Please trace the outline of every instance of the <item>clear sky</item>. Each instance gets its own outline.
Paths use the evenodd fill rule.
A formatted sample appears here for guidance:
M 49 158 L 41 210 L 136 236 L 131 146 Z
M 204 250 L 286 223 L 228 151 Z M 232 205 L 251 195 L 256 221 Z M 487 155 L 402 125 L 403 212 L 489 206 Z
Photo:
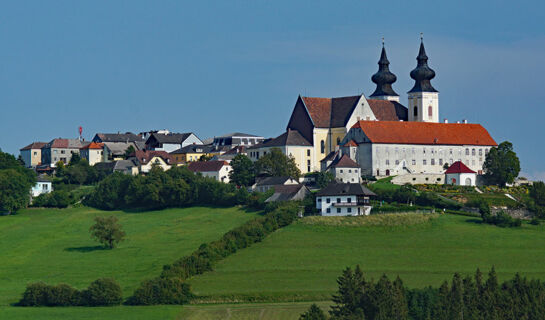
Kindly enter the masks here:
M 514 143 L 526 176 L 545 179 L 543 142 L 545 138 L 545 91 L 542 79 L 545 73 L 545 1 L 535 1 L 299 1 L 71 1 L 2 1 L 0 5 L 0 149 L 13 153 L 33 141 L 48 141 L 56 137 L 77 137 L 77 126 L 83 126 L 85 139 L 91 139 L 95 132 L 140 131 L 165 128 L 180 132 L 193 131 L 202 139 L 234 131 L 240 131 L 272 137 L 283 133 L 298 95 L 329 97 L 372 93 L 375 88 L 369 77 L 377 70 L 381 37 L 385 37 L 391 71 L 399 77 L 394 87 L 406 105 L 406 93 L 413 85 L 408 73 L 415 67 L 420 32 L 423 32 L 430 65 L 438 74 L 432 83 L 440 92 L 440 117 L 453 121 L 465 119 L 484 125 L 498 142 L 508 140 Z

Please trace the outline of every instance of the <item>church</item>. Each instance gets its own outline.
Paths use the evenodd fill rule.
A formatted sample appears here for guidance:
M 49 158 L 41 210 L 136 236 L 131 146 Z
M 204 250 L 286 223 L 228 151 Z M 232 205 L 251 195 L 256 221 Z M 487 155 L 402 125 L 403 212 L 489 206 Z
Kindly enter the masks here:
M 382 176 L 412 174 L 442 174 L 447 167 L 455 162 L 460 161 L 476 172 L 481 173 L 485 157 L 489 150 L 497 145 L 485 128 L 478 124 L 439 122 L 439 92 L 432 86 L 431 81 L 435 76 L 435 72 L 429 67 L 423 40 L 421 39 L 416 68 L 409 75 L 415 82 L 413 87 L 408 91 L 408 101 L 407 106 L 402 105 L 398 95 L 392 86 L 398 78 L 389 70 L 389 63 L 384 45 L 378 62 L 379 70 L 370 78 L 376 85 L 376 90 L 367 98 L 364 94 L 346 97 L 324 98 L 299 96 L 296 102 L 287 126 L 287 132 L 275 139 L 267 141 L 248 150 L 251 159 L 256 160 L 273 147 L 280 147 L 286 155 L 294 157 L 302 173 L 321 171 L 320 161 L 331 161 L 346 154 L 360 166 L 362 175 L 382 177 Z M 298 137 L 290 143 L 279 144 L 290 139 L 278 139 L 286 136 Z

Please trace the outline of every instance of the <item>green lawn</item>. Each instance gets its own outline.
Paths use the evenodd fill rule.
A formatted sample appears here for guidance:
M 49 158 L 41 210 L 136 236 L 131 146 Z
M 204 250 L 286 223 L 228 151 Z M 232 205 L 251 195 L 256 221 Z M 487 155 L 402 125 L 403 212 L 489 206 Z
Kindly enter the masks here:
M 6 306 L 17 301 L 23 292 L 27 283 L 42 281 L 52 284 L 64 282 L 81 289 L 87 287 L 90 282 L 100 277 L 113 277 L 121 284 L 125 297 L 129 296 L 141 281 L 159 275 L 162 266 L 196 250 L 200 244 L 220 238 L 223 233 L 243 223 L 257 215 L 237 208 L 213 208 L 199 207 L 135 213 L 115 212 L 107 212 L 85 207 L 72 209 L 30 209 L 21 211 L 18 215 L 0 217 L 0 306 Z M 125 240 L 114 250 L 103 250 L 89 235 L 89 229 L 96 215 L 117 215 L 127 235 Z M 24 308 L 23 315 L 27 312 L 30 318 L 34 308 Z M 15 308 L 3 308 L 0 313 L 7 312 Z M 63 310 L 69 309 L 55 308 L 50 310 Z M 74 310 L 86 310 L 81 308 L 70 308 Z
M 528 277 L 545 279 L 545 227 L 525 224 L 520 228 L 512 229 L 480 224 L 478 219 L 463 216 L 443 215 L 418 225 L 404 226 L 343 226 L 311 225 L 300 222 L 277 231 L 262 242 L 239 252 L 220 262 L 215 271 L 198 276 L 191 280 L 195 293 L 204 296 L 200 301 L 274 301 L 325 300 L 336 290 L 336 279 L 345 267 L 360 264 L 369 277 L 378 278 L 383 272 L 392 277 L 399 275 L 409 287 L 438 286 L 443 280 L 451 278 L 454 272 L 473 273 L 478 266 L 486 273 L 494 264 L 501 280 L 510 277 L 517 271 Z

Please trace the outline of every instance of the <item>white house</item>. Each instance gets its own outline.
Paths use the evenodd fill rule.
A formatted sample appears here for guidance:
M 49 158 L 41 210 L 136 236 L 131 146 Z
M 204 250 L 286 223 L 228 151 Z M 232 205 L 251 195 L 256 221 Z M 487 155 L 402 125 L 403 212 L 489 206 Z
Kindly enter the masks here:
M 169 133 L 165 134 L 157 133 L 152 133 L 146 141 L 145 145 L 147 150 L 164 151 L 169 153 L 189 145 L 195 144 L 200 145 L 204 143 L 193 133 Z
M 476 172 L 467 167 L 464 163 L 460 161 L 456 161 L 446 170 L 445 175 L 446 175 L 445 179 L 445 183 L 448 184 L 463 186 L 476 186 Z
M 41 148 L 47 143 L 43 142 L 33 142 L 33 143 L 21 149 L 20 150 L 20 154 L 27 168 L 34 168 L 40 164 L 41 164 L 42 159 L 41 158 Z
M 43 177 L 38 177 L 37 182 L 33 187 L 32 186 L 31 193 L 32 197 L 36 197 L 42 194 L 46 194 L 52 192 L 53 190 L 52 182 L 49 180 Z
M 342 155 L 338 154 L 338 156 L 331 163 L 328 167 L 327 171 L 331 172 L 335 178 L 335 180 L 339 182 L 350 183 L 361 183 L 361 169 L 358 164 L 354 161 L 346 154 Z
M 232 168 L 227 161 L 198 161 L 189 163 L 188 169 L 196 173 L 200 173 L 206 177 L 211 177 L 220 182 L 229 183 L 229 174 L 232 170 Z
M 257 178 L 255 183 L 251 187 L 251 191 L 265 192 L 272 188 L 276 186 L 287 185 L 298 185 L 299 181 L 290 177 L 265 177 L 261 178 Z
M 80 156 L 82 159 L 86 159 L 91 166 L 97 164 L 95 163 L 103 162 L 103 158 L 104 150 L 103 152 L 104 145 L 103 143 L 91 142 L 91 143 L 81 148 L 80 149 Z
M 174 163 L 173 159 L 167 152 L 163 151 L 144 151 L 138 150 L 128 159 L 133 161 L 138 168 L 138 172 L 132 168 L 130 169 L 132 174 L 137 173 L 147 173 L 155 166 L 159 166 L 165 171 L 171 168 L 172 164 Z
M 322 216 L 337 216 L 360 215 L 369 215 L 371 210 L 370 198 L 376 195 L 373 192 L 358 183 L 341 183 L 333 182 L 316 194 L 316 206 Z

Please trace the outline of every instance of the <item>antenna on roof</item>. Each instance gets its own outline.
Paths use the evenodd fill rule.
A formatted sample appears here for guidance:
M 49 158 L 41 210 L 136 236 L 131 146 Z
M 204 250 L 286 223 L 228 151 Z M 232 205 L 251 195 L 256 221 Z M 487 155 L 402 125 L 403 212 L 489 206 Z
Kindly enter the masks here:
M 420 38 L 422 42 L 423 40 L 423 32 L 420 32 Z

